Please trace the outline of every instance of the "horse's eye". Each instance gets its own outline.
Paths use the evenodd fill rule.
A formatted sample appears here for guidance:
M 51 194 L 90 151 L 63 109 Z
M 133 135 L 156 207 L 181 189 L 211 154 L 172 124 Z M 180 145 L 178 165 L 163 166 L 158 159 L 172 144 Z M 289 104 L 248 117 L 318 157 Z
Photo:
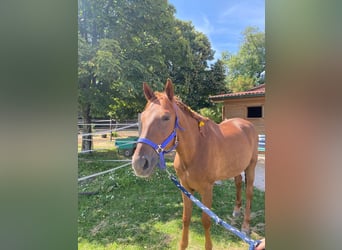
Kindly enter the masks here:
M 163 115 L 162 118 L 163 121 L 167 121 L 170 120 L 170 115 Z

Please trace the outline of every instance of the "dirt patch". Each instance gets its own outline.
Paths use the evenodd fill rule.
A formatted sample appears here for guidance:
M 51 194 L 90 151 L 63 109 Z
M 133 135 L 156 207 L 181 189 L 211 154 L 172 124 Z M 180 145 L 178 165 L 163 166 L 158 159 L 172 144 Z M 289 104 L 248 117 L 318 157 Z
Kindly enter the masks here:
M 103 228 L 107 226 L 108 224 L 108 222 L 103 220 L 104 221 L 102 221 L 91 230 L 91 235 L 94 236 Z

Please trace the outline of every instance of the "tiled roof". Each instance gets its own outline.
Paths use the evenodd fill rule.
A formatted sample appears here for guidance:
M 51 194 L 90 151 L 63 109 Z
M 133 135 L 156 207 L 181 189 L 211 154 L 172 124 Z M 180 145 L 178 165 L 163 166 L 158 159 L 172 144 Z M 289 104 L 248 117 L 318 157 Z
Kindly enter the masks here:
M 213 101 L 221 101 L 226 99 L 241 98 L 256 97 L 265 95 L 265 84 L 261 84 L 261 85 L 255 87 L 249 90 L 240 92 L 231 93 L 215 95 L 216 96 L 209 96 L 209 99 Z

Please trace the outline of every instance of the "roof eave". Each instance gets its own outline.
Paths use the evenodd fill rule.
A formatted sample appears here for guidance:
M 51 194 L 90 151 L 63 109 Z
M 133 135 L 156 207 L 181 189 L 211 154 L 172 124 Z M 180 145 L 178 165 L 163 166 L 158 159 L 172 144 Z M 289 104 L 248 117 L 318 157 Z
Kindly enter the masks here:
M 222 96 L 220 97 L 210 96 L 209 99 L 214 102 L 222 102 L 229 99 L 241 99 L 246 98 L 261 97 L 265 96 L 265 93 L 261 93 L 259 94 L 245 95 L 229 96 Z

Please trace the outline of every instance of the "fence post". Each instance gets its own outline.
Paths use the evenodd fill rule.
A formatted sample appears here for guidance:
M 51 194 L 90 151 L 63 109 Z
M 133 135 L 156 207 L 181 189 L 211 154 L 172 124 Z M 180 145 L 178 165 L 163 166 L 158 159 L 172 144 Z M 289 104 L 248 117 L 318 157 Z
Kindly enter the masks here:
M 110 118 L 110 141 L 112 141 L 112 118 Z

